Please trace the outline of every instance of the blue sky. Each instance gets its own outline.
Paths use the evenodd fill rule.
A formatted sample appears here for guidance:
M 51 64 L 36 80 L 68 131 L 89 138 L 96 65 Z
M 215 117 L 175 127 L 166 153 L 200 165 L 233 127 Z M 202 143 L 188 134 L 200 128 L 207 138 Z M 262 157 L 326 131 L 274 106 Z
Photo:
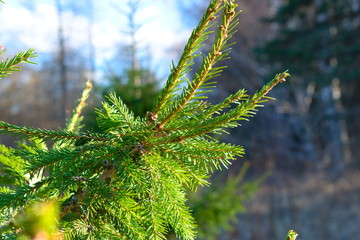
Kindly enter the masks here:
M 6 4 L 0 4 L 0 20 L 1 26 L 0 43 L 11 53 L 30 48 L 34 48 L 40 55 L 39 59 L 47 54 L 57 52 L 57 15 L 55 5 L 55 0 L 6 0 Z M 169 68 L 171 60 L 177 60 L 177 52 L 172 49 L 182 49 L 191 31 L 184 24 L 173 0 L 142 0 L 137 20 L 144 25 L 138 32 L 137 37 L 142 49 L 147 49 L 148 53 L 152 58 L 153 66 L 160 75 L 166 74 Z M 95 49 L 96 63 L 100 68 L 108 61 L 118 53 L 113 50 L 120 44 L 126 44 L 129 39 L 125 32 L 127 20 L 121 11 L 127 11 L 126 4 L 128 0 L 94 0 L 94 7 L 93 42 Z M 86 13 L 86 1 L 61 0 L 64 8 L 63 16 L 65 27 L 66 44 L 72 48 L 82 50 L 88 46 L 88 37 L 87 30 L 90 23 Z

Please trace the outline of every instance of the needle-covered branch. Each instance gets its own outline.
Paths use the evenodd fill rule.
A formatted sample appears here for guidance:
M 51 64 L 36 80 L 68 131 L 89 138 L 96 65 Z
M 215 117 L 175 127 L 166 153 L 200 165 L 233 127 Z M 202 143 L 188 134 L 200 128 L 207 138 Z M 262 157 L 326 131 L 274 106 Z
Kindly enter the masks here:
M 153 116 L 157 116 L 167 105 L 175 95 L 174 95 L 180 85 L 183 81 L 186 75 L 191 71 L 191 67 L 193 64 L 193 59 L 199 55 L 197 52 L 203 45 L 206 40 L 208 39 L 208 35 L 212 32 L 208 30 L 214 23 L 218 13 L 222 9 L 223 5 L 221 4 L 222 0 L 213 0 L 209 5 L 204 15 L 200 21 L 198 25 L 193 31 L 187 43 L 184 48 L 183 52 L 177 65 L 171 65 L 171 73 L 168 79 L 158 97 L 156 101 L 154 111 L 152 112 Z
M 0 134 L 7 135 L 15 136 L 27 139 L 37 139 L 45 141 L 61 141 L 59 142 L 68 141 L 74 142 L 83 140 L 89 141 L 93 140 L 98 141 L 110 141 L 111 139 L 107 136 L 87 133 L 82 135 L 79 135 L 73 132 L 68 131 L 64 130 L 50 130 L 36 129 L 31 127 L 19 126 L 14 125 L 1 121 L 0 122 Z
M 204 98 L 202 95 L 208 92 L 214 82 L 209 82 L 213 77 L 218 76 L 224 67 L 215 67 L 214 65 L 221 60 L 226 59 L 229 53 L 229 45 L 227 42 L 233 34 L 233 30 L 237 23 L 234 19 L 236 14 L 235 12 L 236 4 L 231 3 L 226 5 L 225 6 L 221 16 L 222 20 L 220 24 L 217 28 L 217 33 L 211 50 L 203 60 L 201 65 L 193 80 L 188 83 L 188 87 L 170 103 L 168 105 L 161 116 L 159 116 L 160 122 L 158 126 L 160 129 L 168 122 L 192 100 Z
M 88 132 L 81 132 L 81 114 L 88 98 L 91 87 L 89 82 L 64 130 L 47 130 L 18 126 L 0 121 L 0 134 L 16 136 L 27 141 L 14 149 L 0 146 L 0 170 L 16 181 L 9 181 L 7 186 L 0 182 L 0 224 L 7 226 L 0 229 L 0 238 L 7 238 L 22 231 L 22 226 L 9 227 L 16 217 L 24 211 L 24 207 L 50 199 L 59 202 L 59 229 L 65 239 L 116 239 L 159 240 L 166 239 L 167 232 L 172 230 L 179 239 L 190 240 L 195 239 L 195 221 L 186 203 L 187 197 L 186 192 L 210 184 L 207 180 L 214 171 L 226 168 L 235 160 L 244 154 L 244 150 L 241 146 L 225 143 L 215 139 L 213 135 L 226 133 L 226 129 L 239 126 L 239 122 L 253 116 L 258 107 L 269 99 L 268 93 L 277 84 L 284 81 L 290 75 L 285 72 L 277 76 L 252 96 L 248 96 L 245 90 L 240 90 L 226 98 L 218 104 L 211 104 L 205 100 L 207 94 L 214 86 L 214 78 L 219 76 L 224 67 L 217 64 L 229 56 L 231 43 L 228 42 L 235 30 L 237 11 L 234 1 L 212 0 L 199 24 L 194 30 L 177 65 L 172 67 L 169 77 L 155 103 L 153 111 L 148 113 L 146 117 L 137 117 L 116 94 L 110 94 L 100 109 L 96 109 L 98 133 Z M 6 76 L 12 71 L 20 70 L 16 64 L 28 61 L 35 54 L 30 50 L 0 64 L 0 76 Z M 189 75 L 195 57 L 202 58 L 201 64 L 191 80 Z M 208 53 L 200 53 L 200 49 L 213 33 L 214 40 Z
M 227 128 L 233 128 L 239 125 L 238 121 L 242 120 L 246 120 L 254 115 L 257 108 L 263 106 L 260 104 L 272 99 L 266 95 L 270 90 L 279 83 L 284 82 L 289 75 L 287 72 L 275 75 L 274 79 L 264 86 L 261 90 L 257 92 L 251 97 L 245 95 L 245 90 L 241 90 L 225 99 L 222 103 L 212 106 L 204 112 L 198 114 L 195 118 L 179 123 L 169 123 L 169 128 L 165 128 L 162 130 L 169 132 L 180 132 L 181 135 L 174 134 L 165 141 L 169 142 L 178 141 L 180 135 L 182 140 L 211 132 L 215 133 L 219 132 L 222 133 L 222 129 Z M 238 105 L 227 112 L 219 113 L 230 106 L 230 103 L 234 103 Z
M 90 92 L 92 88 L 92 84 L 91 81 L 87 81 L 86 84 L 85 89 L 84 89 L 81 97 L 78 101 L 77 107 L 75 108 L 73 113 L 65 129 L 68 131 L 72 132 L 76 132 L 80 130 L 81 128 L 80 122 L 81 123 L 83 118 L 82 117 L 81 115 L 86 105 L 86 102 L 89 97 Z
M 13 58 L 9 59 L 0 62 L 0 78 L 3 78 L 15 71 L 20 71 L 21 69 L 22 68 L 18 66 L 18 64 L 23 63 L 31 63 L 36 64 L 29 59 L 37 56 L 34 50 L 35 49 L 29 49 L 29 50 L 16 54 Z

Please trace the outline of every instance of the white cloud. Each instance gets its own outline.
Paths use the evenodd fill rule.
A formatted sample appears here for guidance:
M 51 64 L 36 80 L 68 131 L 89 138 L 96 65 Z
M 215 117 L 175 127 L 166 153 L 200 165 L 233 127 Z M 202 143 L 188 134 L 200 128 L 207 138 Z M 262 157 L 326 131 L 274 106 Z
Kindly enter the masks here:
M 0 13 L 0 22 L 4 23 L 1 27 L 1 36 L 0 40 L 5 47 L 12 50 L 18 48 L 23 50 L 30 47 L 35 48 L 39 51 L 50 52 L 53 48 L 53 43 L 55 39 L 53 23 L 56 20 L 54 10 L 51 6 L 42 6 L 35 12 L 31 12 L 24 8 L 13 6 L 7 3 L 6 5 L 2 6 Z
M 2 23 L 0 29 L 0 43 L 10 50 L 18 51 L 30 48 L 35 48 L 38 53 L 51 53 L 56 51 L 57 45 L 57 27 L 58 22 L 57 13 L 54 4 L 49 4 L 49 1 L 38 0 L 34 2 L 30 8 L 26 8 L 22 5 L 13 1 L 1 6 L 0 7 L 0 22 Z M 139 13 L 139 20 L 143 25 L 137 36 L 139 41 L 145 46 L 149 47 L 152 58 L 156 65 L 162 65 L 161 71 L 165 71 L 169 68 L 170 60 L 177 57 L 172 50 L 175 46 L 182 46 L 189 35 L 190 31 L 181 27 L 180 18 L 170 1 L 158 1 L 148 1 L 145 8 Z M 100 4 L 95 0 L 95 19 L 93 27 L 93 41 L 96 51 L 97 63 L 101 64 L 113 56 L 115 47 L 121 44 L 126 44 L 127 39 L 123 31 L 127 25 L 126 20 L 110 1 L 105 1 Z M 73 48 L 81 50 L 88 47 L 88 33 L 89 19 L 85 16 L 68 10 L 63 13 L 65 28 L 66 43 Z

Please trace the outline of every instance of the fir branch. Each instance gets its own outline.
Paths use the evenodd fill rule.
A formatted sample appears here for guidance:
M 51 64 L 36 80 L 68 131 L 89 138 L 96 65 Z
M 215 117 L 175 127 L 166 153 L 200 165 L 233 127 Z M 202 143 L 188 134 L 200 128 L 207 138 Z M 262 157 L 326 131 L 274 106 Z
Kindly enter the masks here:
M 56 149 L 44 151 L 36 151 L 30 155 L 27 151 L 22 153 L 23 157 L 25 157 L 28 162 L 28 166 L 27 168 L 32 174 L 41 172 L 44 169 L 49 169 L 51 166 L 51 176 L 59 177 L 63 177 L 65 172 L 71 172 L 69 168 L 71 166 L 75 167 L 74 163 L 81 155 L 82 157 L 82 152 L 78 150 L 74 150 L 69 148 L 59 148 L 61 149 Z
M 209 135 L 213 133 L 225 133 L 225 129 L 238 126 L 238 122 L 252 116 L 260 104 L 268 100 L 267 93 L 278 83 L 284 81 L 289 74 L 285 73 L 279 74 L 259 91 L 250 97 L 245 94 L 245 90 L 241 90 L 214 105 L 202 100 L 214 85 L 213 78 L 219 75 L 224 67 L 215 65 L 220 61 L 228 58 L 230 49 L 229 40 L 237 23 L 234 19 L 236 4 L 232 1 L 212 0 L 199 25 L 194 30 L 176 67 L 172 66 L 171 74 L 155 103 L 153 112 L 148 113 L 147 118 L 136 118 L 121 99 L 114 94 L 110 94 L 100 110 L 96 110 L 98 116 L 97 120 L 104 133 L 78 133 L 81 114 L 90 90 L 89 82 L 65 130 L 46 130 L 22 127 L 0 122 L 0 134 L 12 135 L 32 140 L 35 144 L 13 152 L 0 148 L 0 161 L 22 175 L 39 176 L 33 181 L 17 186 L 12 190 L 0 188 L 0 209 L 22 211 L 24 206 L 43 199 L 58 199 L 62 204 L 60 216 L 64 235 L 69 238 L 150 239 L 165 239 L 165 235 L 171 227 L 180 239 L 195 239 L 194 221 L 186 204 L 185 189 L 195 189 L 200 185 L 208 185 L 207 179 L 215 169 L 226 167 L 244 152 L 242 147 L 219 142 Z M 194 59 L 210 33 L 220 12 L 222 12 L 212 49 L 204 56 L 202 64 L 192 81 L 186 78 Z M 32 54 L 27 57 L 23 54 L 2 63 L 1 67 L 5 69 L 0 77 L 18 69 L 15 64 L 28 61 Z M 178 96 L 174 95 L 184 81 L 188 81 L 188 85 Z M 46 141 L 52 141 L 49 147 L 44 147 Z M 16 158 L 14 162 L 10 164 L 11 158 Z M 1 215 L 10 217 L 10 213 Z
M 181 184 L 175 180 L 173 175 L 169 175 L 167 171 L 163 168 L 163 164 L 152 157 L 148 157 L 145 161 L 149 164 L 148 169 L 151 173 L 152 183 L 156 183 L 151 186 L 151 190 L 150 195 L 154 190 L 156 195 L 150 196 L 156 198 L 155 207 L 159 204 L 161 209 L 165 209 L 161 218 L 165 218 L 167 223 L 168 222 L 178 235 L 183 237 L 185 239 L 193 239 L 195 236 L 193 231 L 188 227 L 194 225 L 194 221 L 192 217 L 189 213 L 188 209 L 185 204 L 185 197 L 184 190 Z
M 200 88 L 209 87 L 209 83 L 205 83 L 220 73 L 223 67 L 213 67 L 217 62 L 224 59 L 228 54 L 228 49 L 229 45 L 225 45 L 231 36 L 233 28 L 237 25 L 232 23 L 236 14 L 235 9 L 237 5 L 233 3 L 230 3 L 226 5 L 222 15 L 222 22 L 218 29 L 217 33 L 212 50 L 203 60 L 203 62 L 200 68 L 193 81 L 189 83 L 188 88 L 167 107 L 166 114 L 158 125 L 160 129 L 174 116 L 190 101 L 196 99 L 196 95 L 202 94 L 208 91 L 198 91 Z
M 147 200 L 144 207 L 145 209 L 144 218 L 147 219 L 147 234 L 146 239 L 153 240 L 161 240 L 165 239 L 165 235 L 164 234 L 166 233 L 165 222 L 162 213 L 157 210 L 161 209 L 161 208 L 156 200 L 158 200 L 156 196 L 157 192 L 154 188 L 155 188 L 155 184 L 154 180 L 150 178 L 149 183 L 151 184 L 148 189 L 148 195 Z M 150 172 L 150 176 L 152 177 L 152 172 Z
M 182 186 L 186 186 L 192 189 L 198 185 L 206 185 L 209 183 L 204 179 L 206 178 L 205 174 L 201 174 L 195 173 L 196 171 L 189 166 L 189 164 L 184 162 L 178 157 L 180 154 L 167 148 L 159 148 L 159 152 L 162 152 L 157 154 L 157 157 L 162 159 L 161 163 L 165 168 L 160 169 L 168 176 L 171 176 L 175 181 L 179 182 Z M 193 164 L 190 165 L 193 166 Z
M 285 82 L 287 77 L 288 77 L 291 75 L 286 71 L 280 74 L 276 74 L 272 81 L 269 82 L 269 83 L 262 87 L 262 89 L 255 94 L 254 95 L 250 101 L 250 106 L 252 106 L 259 102 L 259 101 L 267 95 L 270 90 L 271 90 L 279 83 Z
M 88 189 L 96 189 L 109 194 L 105 194 L 106 198 L 102 195 L 98 195 L 97 191 L 92 191 L 95 195 L 89 195 L 87 199 L 90 199 L 90 203 L 86 207 L 88 214 L 87 225 L 98 228 L 98 232 L 108 231 L 111 235 L 117 239 L 121 236 L 127 236 L 127 239 L 144 239 L 144 230 L 140 223 L 142 219 L 138 218 L 141 211 L 138 204 L 125 194 L 121 194 L 116 191 L 112 192 L 104 189 L 104 185 L 100 185 L 103 183 L 98 182 L 90 187 Z M 103 224 L 103 222 L 107 222 L 107 224 Z M 102 234 L 101 238 L 103 238 Z
M 175 151 L 170 150 L 166 148 L 159 148 L 161 158 L 163 159 L 162 163 L 166 166 L 171 165 L 177 164 L 178 166 L 177 173 L 173 176 L 183 176 L 183 178 L 178 180 L 183 184 L 191 189 L 195 191 L 198 186 L 208 186 L 211 184 L 206 180 L 208 177 L 206 171 L 197 167 L 192 161 L 190 164 L 188 156 L 179 154 Z M 173 169 L 170 170 L 174 171 Z
M 91 140 L 102 141 L 109 141 L 112 139 L 105 135 L 93 134 L 88 134 L 78 135 L 72 132 L 61 130 L 47 130 L 37 129 L 29 127 L 22 127 L 14 125 L 1 121 L 0 122 L 0 134 L 4 134 L 8 135 L 17 136 L 28 139 L 40 139 L 44 141 L 52 140 L 53 141 L 72 141 L 72 142 L 84 140 L 91 141 Z
M 0 192 L 0 210 L 4 209 L 5 208 L 13 208 L 11 209 L 23 208 L 26 204 L 28 202 L 31 200 L 36 198 L 36 195 L 34 194 L 36 189 L 40 188 L 42 186 L 39 184 L 35 186 L 28 186 L 30 185 L 22 186 L 17 188 L 16 191 L 4 192 Z
M 125 131 L 127 132 L 133 130 L 138 126 L 139 122 L 135 119 L 134 114 L 130 111 L 122 100 L 113 93 L 111 93 L 107 98 L 109 102 L 102 102 L 103 108 L 102 110 L 97 109 L 98 118 L 97 119 L 100 127 L 105 131 L 112 131 L 115 129 L 119 129 L 123 132 Z
M 231 103 L 238 104 L 249 96 L 247 94 L 246 96 L 246 91 L 243 89 L 241 89 L 237 92 L 229 96 L 219 104 L 213 105 L 204 112 L 203 113 L 201 117 L 208 118 L 206 117 L 211 117 L 215 114 L 220 114 L 220 112 L 224 111 L 224 109 L 231 107 Z
M 71 226 L 63 226 L 62 232 L 63 232 L 64 239 L 68 240 L 73 239 L 80 239 L 87 235 L 89 229 L 89 225 L 88 224 L 85 220 L 81 219 L 77 219 L 71 222 Z
M 109 95 L 108 99 L 113 105 L 117 110 L 119 114 L 122 118 L 126 124 L 132 131 L 135 126 L 134 125 L 134 117 L 133 113 L 129 110 L 123 101 L 114 94 L 116 93 L 113 93 Z
M 3 146 L 5 145 L 0 145 L 0 162 L 6 166 L 10 168 L 14 171 L 19 173 L 23 171 L 24 163 L 23 159 L 13 156 L 13 152 L 14 150 L 9 147 Z
M 81 138 L 74 133 L 59 130 L 59 131 L 52 130 L 48 130 L 36 129 L 29 127 L 22 127 L 14 125 L 4 122 L 0 121 L 0 133 L 10 135 L 17 136 L 30 139 L 33 138 L 41 138 L 45 141 L 50 140 L 58 140 L 69 139 L 76 140 Z
M 120 229 L 122 230 L 121 235 L 123 234 L 129 239 L 144 239 L 143 236 L 144 235 L 143 231 L 139 231 L 139 227 L 134 226 L 133 222 L 129 221 L 128 222 L 124 221 L 128 218 L 124 218 L 123 216 L 119 215 L 119 211 L 116 211 L 112 205 L 111 207 L 107 208 L 105 213 L 103 213 L 103 216 L 108 220 L 110 220 L 114 227 L 113 228 L 112 233 L 115 233 L 114 234 L 119 231 L 116 229 Z
M 139 204 L 132 198 L 133 194 L 131 192 L 127 194 L 123 192 L 115 191 L 113 191 L 113 196 L 110 200 L 109 203 L 115 202 L 118 205 L 120 210 L 126 212 L 126 215 L 129 215 L 129 218 L 135 219 L 138 224 L 139 222 L 139 226 L 140 226 L 140 222 L 144 220 L 140 213 L 139 215 L 137 212 L 142 211 Z
M 216 18 L 217 13 L 221 10 L 222 6 L 221 4 L 222 0 L 213 0 L 209 5 L 204 16 L 203 17 L 196 28 L 193 31 L 184 49 L 177 66 L 172 65 L 171 73 L 165 85 L 156 101 L 154 111 L 153 109 L 152 115 L 156 118 L 157 116 L 169 102 L 172 98 L 174 93 L 177 89 L 181 82 L 181 79 L 190 71 L 189 67 L 193 64 L 193 59 L 197 56 L 196 54 L 197 50 L 201 47 L 203 42 L 207 39 L 207 35 L 211 32 L 206 31 L 212 26 L 212 23 Z
M 185 111 L 192 113 L 191 117 L 187 117 L 187 121 L 182 121 L 180 124 L 176 121 L 172 121 L 167 124 L 166 128 L 163 128 L 163 131 L 168 132 L 173 132 L 177 131 L 190 130 L 197 127 L 201 125 L 202 127 L 202 121 L 213 117 L 220 114 L 226 109 L 231 107 L 231 104 L 239 104 L 244 101 L 249 97 L 244 89 L 242 89 L 235 93 L 231 95 L 218 104 L 212 105 L 204 105 L 200 108 L 199 106 L 199 111 L 194 111 L 198 109 L 190 110 Z M 194 101 L 195 103 L 199 101 Z
M 223 132 L 222 128 L 233 128 L 239 125 L 237 121 L 241 120 L 245 120 L 255 114 L 254 112 L 257 107 L 261 107 L 260 103 L 266 102 L 270 98 L 266 96 L 269 91 L 275 86 L 279 83 L 284 82 L 285 80 L 290 74 L 286 72 L 278 74 L 267 84 L 259 91 L 245 101 L 241 102 L 239 105 L 228 112 L 212 118 L 203 119 L 211 112 L 205 112 L 205 117 L 198 116 L 204 120 L 200 122 L 196 120 L 186 122 L 186 125 L 180 124 L 178 128 L 174 128 L 168 129 L 164 128 L 164 131 L 171 131 L 175 132 L 179 130 L 183 130 L 187 129 L 189 131 L 185 134 L 182 132 L 181 136 L 174 136 L 165 140 L 156 143 L 156 145 L 165 143 L 176 142 L 208 133 L 212 132 L 215 133 L 219 133 Z M 221 105 L 225 106 L 222 102 Z
M 23 185 L 26 181 L 27 180 L 25 176 L 24 175 L 24 167 L 25 165 L 24 160 L 18 157 L 14 156 L 13 151 L 13 149 L 0 145 L 0 173 L 1 171 L 0 179 L 0 183 L 1 185 L 14 186 Z
M 34 50 L 35 49 L 29 49 L 29 50 L 21 52 L 17 54 L 12 58 L 10 59 L 6 59 L 5 61 L 1 61 L 0 64 L 0 78 L 3 78 L 15 71 L 19 71 L 22 69 L 19 67 L 15 65 L 18 65 L 20 63 L 29 63 L 36 64 L 28 59 L 31 58 L 32 58 L 37 56 Z
M 298 235 L 294 230 L 289 230 L 285 240 L 296 240 L 296 239 Z
M 212 163 L 215 165 L 223 160 L 228 159 L 234 159 L 235 156 L 242 156 L 244 152 L 242 147 L 224 143 L 213 142 L 204 140 L 204 139 L 200 140 L 194 139 L 189 139 L 178 144 L 174 143 L 169 146 L 162 146 L 161 150 L 162 149 L 168 149 L 165 151 L 177 155 L 182 155 L 190 157 L 193 159 L 196 159 L 197 164 L 203 165 L 199 162 L 204 161 L 208 164 Z
M 82 120 L 81 114 L 86 105 L 86 102 L 89 96 L 89 94 L 92 88 L 92 84 L 91 81 L 87 81 L 81 97 L 78 101 L 77 107 L 75 108 L 71 117 L 67 124 L 66 128 L 65 129 L 70 132 L 78 132 L 79 128 L 81 127 L 80 124 Z

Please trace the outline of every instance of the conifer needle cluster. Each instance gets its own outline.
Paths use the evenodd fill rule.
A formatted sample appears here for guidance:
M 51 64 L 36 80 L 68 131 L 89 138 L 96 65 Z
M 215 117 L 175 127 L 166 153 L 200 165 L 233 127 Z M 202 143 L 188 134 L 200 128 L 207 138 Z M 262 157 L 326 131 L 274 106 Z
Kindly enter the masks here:
M 143 118 L 135 116 L 116 94 L 108 94 L 108 102 L 104 102 L 101 108 L 96 110 L 98 126 L 102 129 L 102 133 L 81 132 L 81 119 L 80 115 L 91 87 L 88 85 L 78 105 L 64 130 L 47 130 L 16 126 L 5 122 L 0 122 L 0 134 L 12 135 L 27 140 L 16 148 L 0 146 L 0 172 L 6 176 L 7 181 L 2 181 L 0 191 L 0 218 L 2 238 L 13 239 L 21 229 L 15 220 L 27 207 L 35 203 L 51 200 L 59 203 L 60 220 L 59 231 L 64 239 L 144 239 L 148 240 L 165 239 L 167 231 L 173 230 L 179 239 L 195 239 L 195 222 L 186 204 L 186 190 L 195 190 L 200 185 L 209 185 L 207 179 L 217 169 L 221 169 L 243 154 L 243 147 L 220 142 L 213 135 L 226 133 L 226 129 L 239 126 L 239 121 L 250 118 L 262 103 L 268 100 L 267 93 L 277 84 L 284 81 L 288 73 L 279 74 L 261 89 L 252 96 L 248 96 L 245 90 L 240 90 L 217 104 L 211 104 L 206 101 L 206 95 L 215 86 L 214 78 L 218 76 L 224 67 L 217 63 L 229 57 L 231 43 L 229 41 L 236 25 L 237 5 L 232 1 L 212 0 L 199 24 L 192 33 L 177 64 L 172 65 L 170 75 L 156 101 L 153 110 Z M 12 71 L 19 69 L 14 65 L 23 62 L 29 62 L 29 58 L 34 56 L 34 51 L 30 50 L 0 64 L 1 77 L 8 75 Z M 202 63 L 192 79 L 188 78 L 189 73 L 196 57 L 202 57 Z M 214 40 L 211 50 L 206 54 L 200 53 L 200 49 L 213 33 Z

